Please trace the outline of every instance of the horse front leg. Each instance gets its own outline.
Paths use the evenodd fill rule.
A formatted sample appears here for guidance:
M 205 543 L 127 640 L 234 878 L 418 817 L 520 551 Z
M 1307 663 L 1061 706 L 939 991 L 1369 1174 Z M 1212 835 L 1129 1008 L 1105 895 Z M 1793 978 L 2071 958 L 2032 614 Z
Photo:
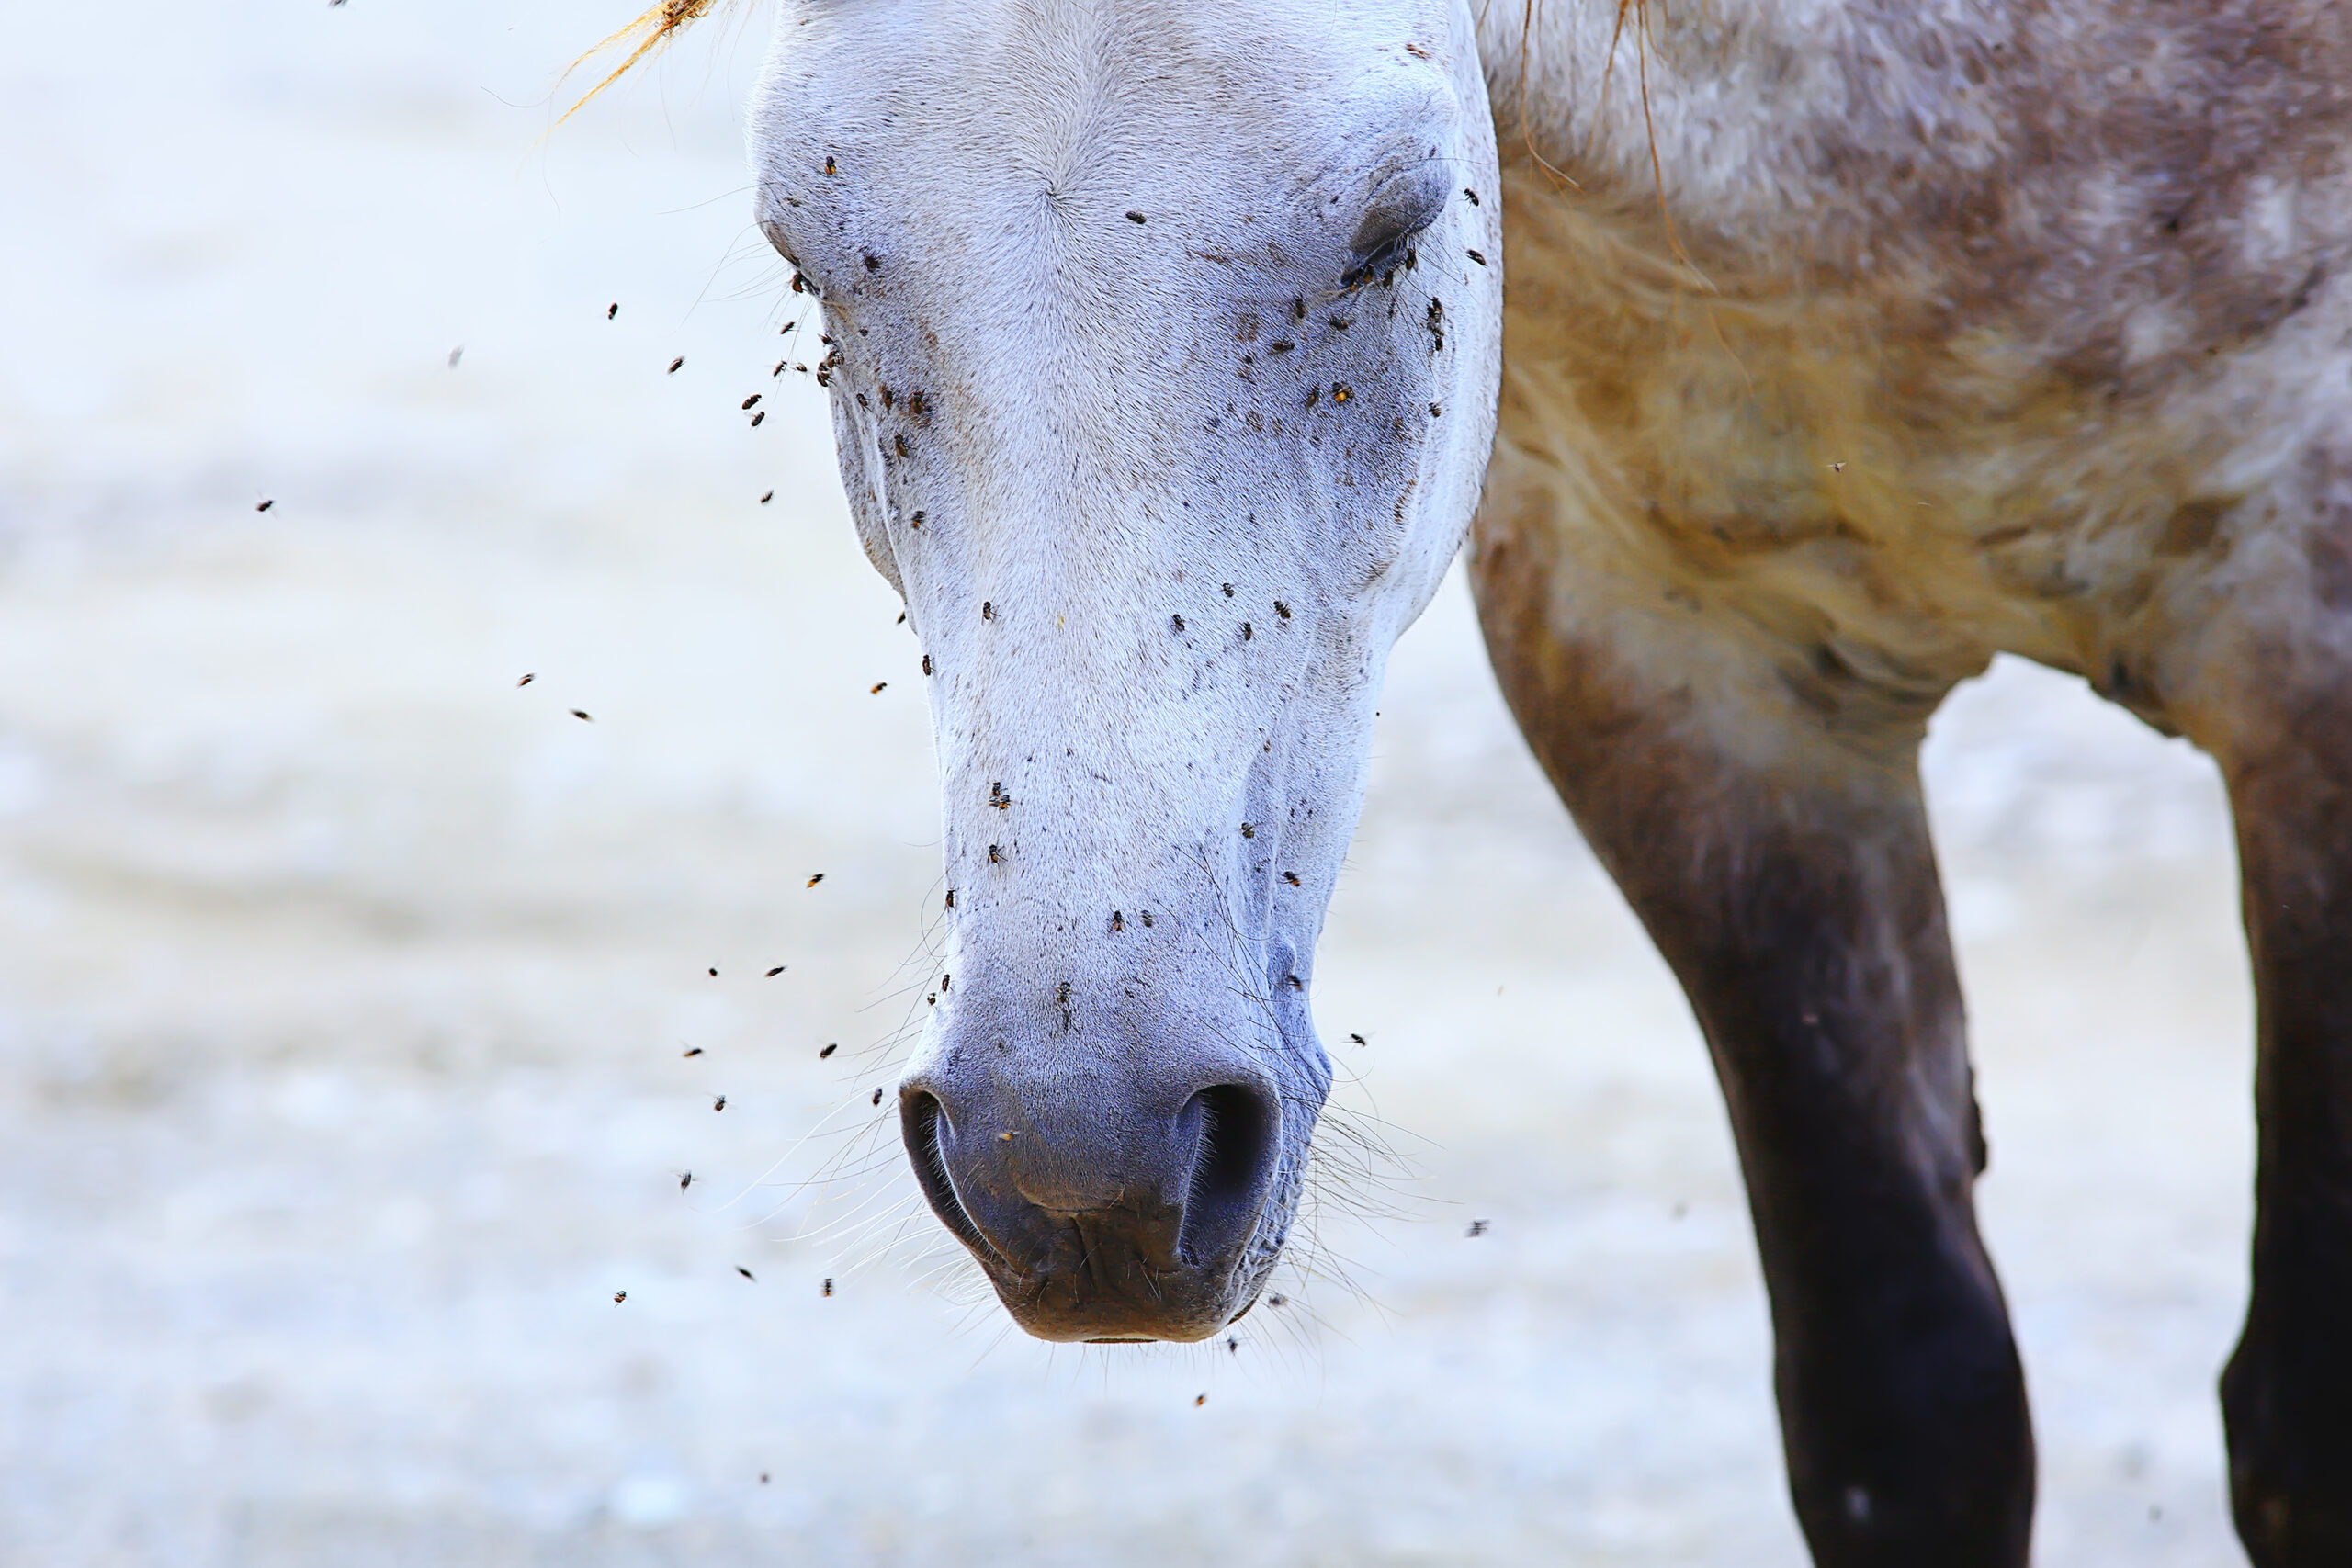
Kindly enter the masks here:
M 2256 1115 L 2259 1140 L 2251 1304 L 2243 1335 L 2222 1380 L 2234 1516 L 2241 1539 L 2258 1568 L 2337 1568 L 2352 1562 L 2352 660 L 2322 660 L 2324 673 L 2301 658 L 2301 674 L 2265 682 L 2226 708 L 2226 731 L 2214 745 L 2229 781 L 2240 849 L 2245 920 L 2257 998 Z
M 2027 1396 L 2001 1292 L 1975 1224 L 1971 1189 L 1984 1155 L 1965 1051 L 1962 1004 L 1914 761 L 1925 706 L 1860 692 L 1808 691 L 1801 650 L 1765 651 L 1702 618 L 1596 610 L 1582 581 L 1562 588 L 1540 542 L 1495 525 L 1492 489 L 1475 569 L 1489 649 L 1516 716 L 1573 814 L 1683 984 L 1711 1049 L 1730 1111 L 1767 1281 L 1776 1343 L 1775 1382 L 1794 1507 L 1816 1562 L 1826 1568 L 2017 1568 L 2027 1561 L 2034 1483 Z

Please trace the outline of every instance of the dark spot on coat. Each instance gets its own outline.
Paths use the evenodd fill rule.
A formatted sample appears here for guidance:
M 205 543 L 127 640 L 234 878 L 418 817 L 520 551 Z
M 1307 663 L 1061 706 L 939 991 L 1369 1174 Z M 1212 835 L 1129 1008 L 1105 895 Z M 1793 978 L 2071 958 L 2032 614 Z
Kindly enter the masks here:
M 2152 547 L 2158 557 L 2177 557 L 2193 554 L 2205 549 L 2213 540 L 2231 503 L 2214 498 L 2187 502 L 2169 517 Z
M 2339 612 L 2352 607 L 2352 514 L 2340 513 L 2311 534 L 2305 549 L 2312 570 L 2312 589 L 2321 603 L 2330 609 Z
M 2314 265 L 2306 275 L 2287 304 L 2285 314 L 2291 315 L 2304 310 L 2315 296 L 2325 276 L 2325 267 L 2321 265 Z

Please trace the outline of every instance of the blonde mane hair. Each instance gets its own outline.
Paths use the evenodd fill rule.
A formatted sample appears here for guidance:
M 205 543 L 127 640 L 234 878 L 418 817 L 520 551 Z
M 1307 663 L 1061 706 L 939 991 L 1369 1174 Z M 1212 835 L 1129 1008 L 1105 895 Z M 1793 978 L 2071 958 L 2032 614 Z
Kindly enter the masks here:
M 556 123 L 560 126 L 601 92 L 626 74 L 648 55 L 659 50 L 679 30 L 730 0 L 662 0 L 576 58 L 563 73 L 567 79 L 591 59 L 628 46 L 630 52 L 603 79 L 582 95 Z

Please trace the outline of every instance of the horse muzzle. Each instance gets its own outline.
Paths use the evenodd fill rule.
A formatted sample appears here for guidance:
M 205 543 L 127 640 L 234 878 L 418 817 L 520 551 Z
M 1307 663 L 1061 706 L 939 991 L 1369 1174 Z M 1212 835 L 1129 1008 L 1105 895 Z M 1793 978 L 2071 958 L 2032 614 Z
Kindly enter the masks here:
M 979 1261 L 1014 1320 L 1034 1336 L 1054 1341 L 1200 1340 L 1216 1333 L 1240 1311 L 1253 1238 L 1274 1188 L 1282 1146 L 1280 1098 L 1268 1077 L 1251 1064 L 1192 1062 L 1186 1071 L 1018 1059 L 1000 1042 L 947 1054 L 900 1087 L 901 1131 L 919 1181 L 933 1212 Z

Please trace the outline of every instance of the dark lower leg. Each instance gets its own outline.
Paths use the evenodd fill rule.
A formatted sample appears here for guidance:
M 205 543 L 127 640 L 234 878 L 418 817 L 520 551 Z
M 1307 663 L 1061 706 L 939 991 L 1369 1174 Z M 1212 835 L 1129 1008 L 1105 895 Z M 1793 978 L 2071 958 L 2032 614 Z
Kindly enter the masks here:
M 2256 1106 L 2260 1139 L 2252 1299 L 2245 1332 L 2222 1381 L 2233 1506 L 2240 1537 L 2258 1568 L 2338 1568 L 2352 1562 L 2352 702 L 2283 728 L 2292 737 L 2270 753 L 2232 767 L 2259 1017 Z
M 1731 1109 L 1772 1303 L 1777 1387 L 1796 1511 L 1817 1562 L 1827 1568 L 2007 1568 L 2026 1562 L 2033 1490 L 2033 1452 L 2022 1378 L 1998 1285 L 1976 1232 L 1970 1190 L 1983 1149 L 1963 1052 L 1961 1010 L 1923 826 L 1875 819 L 1849 804 L 1819 833 L 1774 825 L 1743 833 L 1734 862 L 1742 869 L 1697 900 L 1645 888 L 1634 897 L 1683 979 L 1710 1041 Z
M 2021 1375 L 1997 1283 L 1976 1233 L 1970 1190 L 1984 1154 L 1965 1055 L 1963 1019 L 1913 759 L 1938 689 L 1880 691 L 1860 677 L 1827 682 L 1818 660 L 1734 619 L 1679 621 L 1668 637 L 1646 605 L 1668 599 L 1569 558 L 1574 532 L 1555 528 L 1539 464 L 1498 454 L 1472 568 L 1488 646 L 1506 696 L 1563 797 L 1682 982 L 1709 1042 L 1726 1096 L 1750 1197 L 1776 1331 L 1776 1381 L 1796 1512 L 1822 1568 L 2020 1568 L 2028 1557 L 2034 1456 Z

